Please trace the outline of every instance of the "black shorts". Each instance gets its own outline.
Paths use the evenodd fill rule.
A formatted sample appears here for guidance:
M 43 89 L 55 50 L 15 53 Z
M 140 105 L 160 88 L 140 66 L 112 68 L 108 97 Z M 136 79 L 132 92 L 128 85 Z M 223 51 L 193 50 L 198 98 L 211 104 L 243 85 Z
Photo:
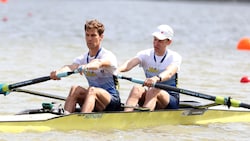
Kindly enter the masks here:
M 117 90 L 118 95 L 117 96 L 111 95 L 111 101 L 110 102 L 104 111 L 120 111 L 121 109 L 121 101 L 119 96 L 119 92 Z

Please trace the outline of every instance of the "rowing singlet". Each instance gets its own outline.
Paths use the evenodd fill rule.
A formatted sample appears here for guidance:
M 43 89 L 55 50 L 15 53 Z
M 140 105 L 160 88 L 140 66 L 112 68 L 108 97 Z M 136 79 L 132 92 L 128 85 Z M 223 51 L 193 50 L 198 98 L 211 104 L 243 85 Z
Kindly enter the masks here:
M 89 63 L 91 60 L 96 59 L 106 59 L 110 60 L 111 64 L 111 66 L 109 67 L 103 67 L 97 70 L 88 70 L 85 75 L 85 76 L 88 81 L 89 86 L 99 87 L 104 89 L 108 91 L 111 94 L 117 97 L 118 95 L 117 91 L 118 83 L 117 78 L 112 76 L 117 67 L 117 60 L 114 54 L 104 48 L 100 48 L 98 52 L 95 57 L 90 57 L 88 53 L 86 53 L 74 59 L 74 63 L 81 65 Z
M 181 63 L 182 61 L 182 57 L 176 52 L 169 49 L 168 48 L 163 56 L 159 56 L 155 55 L 153 47 L 152 49 L 149 49 L 141 51 L 137 53 L 136 57 L 138 57 L 140 61 L 140 67 L 142 67 L 144 71 L 146 77 L 149 78 L 157 75 L 167 69 L 165 68 L 171 64 L 176 65 L 178 69 L 177 73 L 179 72 Z M 170 85 L 176 87 L 177 85 L 177 74 L 175 75 L 173 75 L 171 79 L 166 81 L 160 83 Z

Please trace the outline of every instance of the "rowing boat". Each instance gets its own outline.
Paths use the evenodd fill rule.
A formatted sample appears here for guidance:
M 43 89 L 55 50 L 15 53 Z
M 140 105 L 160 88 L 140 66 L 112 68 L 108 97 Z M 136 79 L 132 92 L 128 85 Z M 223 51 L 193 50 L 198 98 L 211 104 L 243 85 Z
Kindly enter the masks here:
M 180 109 L 150 111 L 146 108 L 136 107 L 132 107 L 137 110 L 130 112 L 116 111 L 103 112 L 83 113 L 76 112 L 68 115 L 65 115 L 61 104 L 47 103 L 43 103 L 41 109 L 36 109 L 26 110 L 14 115 L 0 115 L 0 132 L 22 132 L 33 131 L 38 132 L 56 130 L 61 131 L 84 130 L 107 130 L 118 129 L 123 130 L 141 128 L 145 128 L 166 125 L 200 125 L 216 123 L 250 123 L 250 104 L 241 102 L 230 97 L 216 96 L 205 94 L 158 83 L 154 83 L 153 87 L 161 89 L 174 91 L 183 94 L 184 94 L 212 101 L 214 103 L 204 104 L 194 101 L 180 101 Z M 11 84 L 0 84 L 0 94 L 7 95 L 12 91 L 21 92 L 60 100 L 64 100 L 67 98 L 43 93 L 20 89 L 18 88 L 25 86 L 47 81 L 50 80 L 50 76 L 46 76 Z M 143 80 L 117 75 L 118 78 L 128 80 L 135 83 L 144 84 Z M 78 70 L 70 72 L 65 72 L 57 75 L 59 78 L 68 76 L 75 73 L 78 73 Z
M 203 105 L 197 102 L 193 101 L 181 101 L 181 107 L 177 110 L 167 110 L 149 111 L 138 107 L 136 111 L 130 112 L 117 111 L 115 112 L 105 112 L 83 113 L 76 112 L 68 115 L 64 115 L 61 106 L 56 106 L 52 107 L 47 105 L 55 105 L 51 103 L 43 104 L 42 109 L 36 109 L 26 110 L 19 113 L 15 115 L 8 115 L 0 116 L 0 132 L 16 133 L 19 132 L 37 132 L 54 131 L 52 130 L 61 131 L 65 131 L 80 130 L 84 131 L 91 130 L 112 130 L 116 129 L 123 130 L 133 129 L 144 128 L 167 125 L 200 125 L 216 123 L 234 123 L 238 122 L 243 123 L 250 123 L 250 110 L 242 108 L 231 108 L 229 109 L 225 106 L 214 104 Z

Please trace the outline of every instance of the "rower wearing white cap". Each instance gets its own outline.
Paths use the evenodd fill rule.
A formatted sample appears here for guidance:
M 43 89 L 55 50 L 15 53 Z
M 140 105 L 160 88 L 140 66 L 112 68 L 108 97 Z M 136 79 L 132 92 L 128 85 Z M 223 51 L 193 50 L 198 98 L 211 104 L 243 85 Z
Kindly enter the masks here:
M 144 82 L 143 86 L 139 85 L 134 86 L 130 92 L 129 96 L 126 102 L 127 108 L 123 109 L 126 111 L 132 111 L 134 108 L 130 108 L 137 105 L 148 108 L 152 111 L 156 109 L 177 109 L 179 106 L 179 93 L 171 91 L 167 91 L 159 89 L 152 87 L 156 82 L 177 87 L 178 74 L 182 60 L 182 57 L 178 53 L 174 51 L 169 49 L 169 45 L 171 44 L 174 33 L 173 29 L 168 25 L 161 25 L 157 27 L 156 31 L 152 33 L 153 37 L 153 48 L 148 49 L 138 52 L 136 56 L 128 60 L 118 68 L 117 72 L 125 72 L 130 70 L 138 65 L 143 68 L 146 78 Z

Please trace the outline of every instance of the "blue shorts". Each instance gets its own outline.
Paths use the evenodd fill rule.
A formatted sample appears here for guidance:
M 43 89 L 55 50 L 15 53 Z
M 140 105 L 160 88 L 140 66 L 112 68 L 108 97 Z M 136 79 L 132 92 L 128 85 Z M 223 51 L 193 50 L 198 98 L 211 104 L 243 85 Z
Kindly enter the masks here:
M 170 96 L 170 100 L 168 105 L 167 105 L 166 109 L 178 109 L 179 107 L 179 100 L 175 97 L 169 94 Z

